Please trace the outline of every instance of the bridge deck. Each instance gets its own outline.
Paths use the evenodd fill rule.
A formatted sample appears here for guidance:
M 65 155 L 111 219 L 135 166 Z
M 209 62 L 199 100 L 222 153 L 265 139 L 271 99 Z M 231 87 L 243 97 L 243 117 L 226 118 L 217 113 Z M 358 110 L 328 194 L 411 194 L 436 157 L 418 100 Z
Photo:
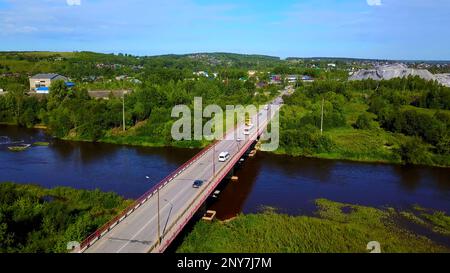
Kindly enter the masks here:
M 158 203 L 158 195 L 155 191 L 141 199 L 135 204 L 136 208 L 122 216 L 116 222 L 107 224 L 107 229 L 103 228 L 85 241 L 82 245 L 81 252 L 94 253 L 116 253 L 120 252 L 129 253 L 163 252 L 175 238 L 199 208 L 251 145 L 257 137 L 261 134 L 276 111 L 271 111 L 271 118 L 266 114 L 252 116 L 252 122 L 263 126 L 256 126 L 254 132 L 240 143 L 229 136 L 234 136 L 236 130 L 243 130 L 243 125 L 236 128 L 226 136 L 224 140 L 218 141 L 212 146 L 207 148 L 198 156 L 190 161 L 188 165 L 183 167 L 175 177 L 168 179 L 159 185 L 160 223 L 160 229 L 162 240 L 158 245 L 158 219 L 157 215 Z M 218 162 L 218 154 L 223 151 L 228 151 L 232 157 L 226 162 Z M 192 187 L 193 181 L 198 179 L 206 181 L 202 187 L 197 189 Z M 278 110 L 280 99 L 278 97 L 272 109 Z

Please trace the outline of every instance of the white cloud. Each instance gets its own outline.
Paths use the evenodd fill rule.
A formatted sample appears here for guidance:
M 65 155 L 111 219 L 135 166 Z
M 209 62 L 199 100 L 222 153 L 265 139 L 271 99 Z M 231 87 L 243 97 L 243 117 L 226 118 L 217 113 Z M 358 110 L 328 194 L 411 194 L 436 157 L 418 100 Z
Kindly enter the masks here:
M 80 6 L 81 4 L 81 0 L 66 0 L 67 4 L 70 6 Z
M 370 6 L 381 6 L 382 4 L 382 0 L 367 0 L 367 4 Z

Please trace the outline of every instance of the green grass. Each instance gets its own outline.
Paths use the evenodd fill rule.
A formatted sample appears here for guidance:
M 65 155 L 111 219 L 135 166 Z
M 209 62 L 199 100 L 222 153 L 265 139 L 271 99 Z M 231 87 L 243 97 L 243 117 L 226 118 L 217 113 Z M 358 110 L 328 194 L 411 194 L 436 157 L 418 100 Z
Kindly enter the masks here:
M 427 227 L 431 229 L 435 232 L 443 235 L 450 236 L 450 216 L 446 215 L 446 213 L 441 211 L 432 211 L 428 209 L 420 207 L 419 205 L 414 206 L 412 211 L 406 212 L 402 212 L 401 215 L 406 218 L 411 220 L 416 223 Z
M 399 146 L 399 139 L 397 135 L 392 133 L 387 132 L 381 129 L 363 130 L 359 130 L 352 128 L 337 128 L 324 133 L 329 136 L 335 144 L 332 153 L 318 154 L 319 157 L 333 159 L 345 159 L 359 161 L 368 161 L 394 163 L 399 163 L 402 161 L 394 154 L 394 149 Z
M 324 134 L 330 137 L 334 144 L 333 148 L 330 152 L 324 153 L 314 153 L 308 157 L 331 159 L 336 159 L 366 162 L 372 162 L 393 163 L 397 164 L 401 163 L 401 159 L 395 154 L 395 148 L 398 148 L 400 143 L 400 139 L 398 134 L 387 132 L 381 129 L 363 130 L 359 130 L 349 127 L 343 127 L 325 131 Z M 284 148 L 280 148 L 273 153 L 279 154 L 290 154 L 295 156 L 291 151 L 288 153 Z
M 211 223 L 199 222 L 187 237 L 177 251 L 181 253 L 218 253 L 228 253 L 232 252 L 245 253 L 349 253 L 367 253 L 366 246 L 369 241 L 379 241 L 383 252 L 446 252 L 450 251 L 449 247 L 439 245 L 425 237 L 416 235 L 396 225 L 393 219 L 392 210 L 383 210 L 367 207 L 338 203 L 322 199 L 316 201 L 318 209 L 316 217 L 282 215 L 269 211 L 259 214 L 240 215 L 235 219 L 226 223 L 215 221 Z
M 33 146 L 48 146 L 51 144 L 48 142 L 37 142 L 33 143 Z
M 9 149 L 9 150 L 13 152 L 21 152 L 26 150 L 30 147 L 18 146 L 12 146 L 7 148 Z
M 443 212 L 435 212 L 431 214 L 422 214 L 423 217 L 433 224 L 434 228 L 433 229 L 434 231 L 445 235 L 450 236 L 450 217 L 448 216 Z
M 440 112 L 450 114 L 450 110 L 436 109 L 422 108 L 409 105 L 405 105 L 401 107 L 401 110 L 405 110 L 403 111 L 410 110 L 414 110 L 420 112 L 418 113 L 426 114 L 433 117 L 436 112 Z
M 366 112 L 369 108 L 367 104 L 351 102 L 348 102 L 345 106 L 344 111 L 345 116 L 346 114 L 347 120 L 347 124 L 350 126 L 354 124 L 357 120 L 359 116 L 360 115 Z
M 168 143 L 162 141 L 154 142 L 154 138 L 143 136 L 107 136 L 109 137 L 104 137 L 99 140 L 101 142 L 113 144 L 125 145 L 147 147 L 168 147 L 168 146 L 180 148 L 202 148 L 208 145 L 208 141 L 179 141 Z

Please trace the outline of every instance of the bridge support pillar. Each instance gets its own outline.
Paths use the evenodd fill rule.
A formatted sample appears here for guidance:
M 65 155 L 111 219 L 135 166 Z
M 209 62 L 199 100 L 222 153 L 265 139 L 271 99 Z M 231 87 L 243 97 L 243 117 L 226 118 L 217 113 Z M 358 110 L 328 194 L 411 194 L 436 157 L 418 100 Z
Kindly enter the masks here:
M 213 221 L 216 215 L 216 211 L 210 210 L 208 210 L 204 215 L 202 218 L 203 220 L 208 221 Z

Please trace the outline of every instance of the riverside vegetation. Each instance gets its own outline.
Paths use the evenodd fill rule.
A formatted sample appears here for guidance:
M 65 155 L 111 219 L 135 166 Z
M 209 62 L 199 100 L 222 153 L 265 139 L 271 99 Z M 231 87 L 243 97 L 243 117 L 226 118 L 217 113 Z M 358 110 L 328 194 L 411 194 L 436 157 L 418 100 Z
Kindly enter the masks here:
M 353 253 L 358 252 L 367 253 L 367 244 L 371 241 L 376 241 L 380 243 L 382 252 L 415 252 L 450 252 L 450 246 L 431 240 L 425 236 L 417 234 L 408 229 L 408 225 L 400 225 L 401 220 L 417 224 L 431 230 L 441 236 L 448 237 L 450 229 L 450 217 L 441 212 L 436 212 L 429 215 L 424 208 L 415 208 L 408 212 L 399 212 L 392 208 L 384 210 L 368 207 L 338 203 L 323 199 L 318 199 L 316 203 L 318 209 L 316 216 L 291 216 L 280 214 L 269 208 L 265 212 L 258 214 L 241 215 L 228 222 L 213 221 L 213 223 L 201 222 L 197 223 L 191 233 L 187 235 L 177 252 L 184 253 Z
M 283 85 L 267 85 L 269 73 L 285 75 L 292 74 L 309 75 L 315 78 L 314 84 L 298 84 L 295 94 L 285 98 L 286 104 L 282 109 L 281 118 L 280 147 L 277 152 L 291 155 L 363 161 L 450 166 L 450 88 L 413 77 L 378 82 L 371 80 L 348 82 L 345 63 L 337 61 L 338 69 L 326 70 L 326 60 L 295 62 L 267 56 L 228 54 L 175 55 L 150 57 L 136 57 L 129 55 L 100 54 L 87 52 L 65 53 L 30 52 L 26 53 L 0 53 L 0 84 L 8 93 L 0 96 L 0 122 L 25 126 L 45 125 L 53 136 L 67 140 L 99 141 L 120 144 L 154 146 L 203 147 L 208 141 L 173 141 L 171 137 L 171 127 L 174 121 L 170 116 L 172 106 L 179 104 L 192 105 L 194 96 L 203 97 L 203 104 L 217 104 L 222 107 L 228 104 L 263 104 L 278 94 Z M 70 90 L 61 82 L 54 82 L 47 97 L 26 96 L 27 76 L 40 72 L 57 72 L 73 78 L 78 85 Z M 90 99 L 87 91 L 98 88 L 111 90 L 118 89 L 131 89 L 135 91 L 125 97 L 126 121 L 127 132 L 122 132 L 122 99 L 112 96 L 107 100 Z M 320 134 L 321 105 L 324 100 L 324 133 Z M 209 76 L 199 77 L 192 74 L 200 69 L 208 72 Z M 258 70 L 257 77 L 248 77 L 248 69 Z M 140 81 L 116 79 L 123 74 Z M 262 87 L 255 87 L 256 83 L 263 83 Z
M 0 183 L 0 253 L 6 253 L 23 252 L 27 253 L 44 252 L 67 252 L 67 243 L 73 241 L 81 241 L 88 235 L 113 217 L 130 204 L 132 200 L 125 200 L 114 193 L 105 193 L 98 190 L 92 191 L 70 189 L 72 188 L 59 187 L 52 189 L 46 189 L 33 185 L 24 185 L 9 183 Z
M 281 148 L 276 152 L 294 155 L 310 156 L 334 159 L 347 159 L 361 161 L 375 161 L 382 162 L 450 166 L 450 89 L 433 82 L 428 82 L 417 77 L 411 77 L 378 82 L 373 80 L 342 82 L 336 81 L 320 81 L 298 88 L 296 93 L 289 97 L 285 97 L 286 106 L 282 108 L 281 119 L 281 134 L 280 138 Z M 320 134 L 322 102 L 324 102 L 323 134 Z
M 263 213 L 257 214 L 242 215 L 231 221 L 226 223 L 216 221 L 212 223 L 198 222 L 179 248 L 178 252 L 346 252 L 367 252 L 366 246 L 369 241 L 380 241 L 383 252 L 450 252 L 449 246 L 432 240 L 423 235 L 418 235 L 408 229 L 411 224 L 418 225 L 444 238 L 450 236 L 450 217 L 442 212 L 434 212 L 416 206 L 407 211 L 400 211 L 390 208 L 384 210 L 367 207 L 338 203 L 322 199 L 316 201 L 318 209 L 316 216 L 291 216 L 278 214 L 272 209 L 266 209 Z M 80 241 L 114 216 L 133 201 L 124 199 L 113 193 L 105 193 L 98 191 L 77 190 L 63 187 L 47 189 L 38 186 L 7 183 L 0 183 L 0 252 L 66 252 L 67 242 Z M 402 224 L 405 220 L 409 225 Z

